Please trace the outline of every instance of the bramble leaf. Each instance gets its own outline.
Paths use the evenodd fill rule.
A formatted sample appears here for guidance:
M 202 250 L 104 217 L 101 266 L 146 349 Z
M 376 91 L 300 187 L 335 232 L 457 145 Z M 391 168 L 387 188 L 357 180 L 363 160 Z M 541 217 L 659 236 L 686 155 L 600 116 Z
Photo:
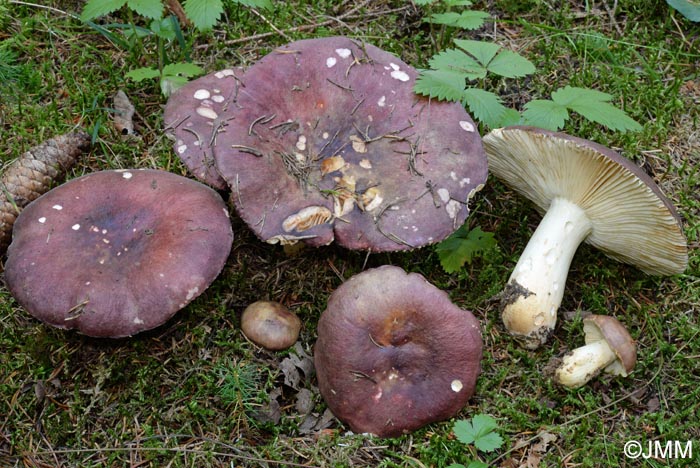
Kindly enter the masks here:
M 587 119 L 605 126 L 609 129 L 623 131 L 638 131 L 642 129 L 641 125 L 631 118 L 622 110 L 614 106 L 608 102 L 612 99 L 612 95 L 591 89 L 567 86 L 552 93 L 552 100 L 580 114 Z
M 414 92 L 433 98 L 450 101 L 461 102 L 463 96 L 465 84 L 464 76 L 460 73 L 447 70 L 421 70 L 414 87 Z
M 486 68 L 479 63 L 472 57 L 457 49 L 447 49 L 431 57 L 429 64 L 433 70 L 447 70 L 462 73 L 467 80 L 474 80 L 484 78 L 487 72 Z
M 456 27 L 468 30 L 472 30 L 480 28 L 484 23 L 486 19 L 490 17 L 488 13 L 476 10 L 465 10 L 460 13 L 454 12 L 436 13 L 431 15 L 428 20 L 436 24 L 441 24 L 452 27 Z
M 80 17 L 82 21 L 88 21 L 111 13 L 121 8 L 126 4 L 127 0 L 88 0 L 84 7 Z
M 457 46 L 464 50 L 474 57 L 482 66 L 486 67 L 488 64 L 496 55 L 501 48 L 501 46 L 497 44 L 489 42 L 469 40 L 455 39 L 454 42 Z
M 216 23 L 223 12 L 223 4 L 221 0 L 188 0 L 184 3 L 183 8 L 187 16 L 198 30 L 203 31 L 211 29 Z
M 128 7 L 138 14 L 150 19 L 158 19 L 162 17 L 164 8 L 161 0 L 128 0 L 127 3 Z
M 503 441 L 500 435 L 493 431 L 498 428 L 497 421 L 491 416 L 484 414 L 477 414 L 469 420 L 459 420 L 455 422 L 453 429 L 455 435 L 457 439 L 466 444 L 473 444 L 479 451 L 490 452 L 502 447 Z
M 496 245 L 493 234 L 484 232 L 478 227 L 470 231 L 466 223 L 449 237 L 438 244 L 436 248 L 443 269 L 448 273 L 453 273 L 459 270 L 466 262 L 471 263 L 472 258 L 478 253 L 491 249 Z
M 569 116 L 566 106 L 562 105 L 550 100 L 533 100 L 528 102 L 524 105 L 523 118 L 525 124 L 543 128 L 555 131 L 561 129 L 564 125 Z
M 466 88 L 462 94 L 462 103 L 469 108 L 476 118 L 491 128 L 497 128 L 502 120 L 507 109 L 501 102 L 499 97 L 494 93 L 477 88 Z
M 274 8 L 270 0 L 233 0 L 234 2 L 248 7 L 264 9 L 268 10 Z
M 532 74 L 536 71 L 535 67 L 530 61 L 518 54 L 509 50 L 503 50 L 499 53 L 498 53 L 488 65 L 488 70 L 493 73 L 508 78 L 520 77 Z

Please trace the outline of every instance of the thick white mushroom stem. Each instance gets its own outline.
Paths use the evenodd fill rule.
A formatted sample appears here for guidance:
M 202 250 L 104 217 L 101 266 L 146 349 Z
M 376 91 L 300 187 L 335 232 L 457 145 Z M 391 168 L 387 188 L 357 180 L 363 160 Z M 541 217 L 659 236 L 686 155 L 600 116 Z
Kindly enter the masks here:
M 524 347 L 534 349 L 543 344 L 548 338 L 556 323 L 558 309 L 561 303 L 569 268 L 573 257 L 579 245 L 591 233 L 592 225 L 584 210 L 574 203 L 563 198 L 554 198 L 550 206 L 517 263 L 502 294 L 503 302 L 502 320 L 509 333 L 521 341 Z
M 575 349 L 563 357 L 561 363 L 554 373 L 554 378 L 556 382 L 566 387 L 575 388 L 581 387 L 607 367 L 616 361 L 618 357 L 605 340 L 600 340 Z

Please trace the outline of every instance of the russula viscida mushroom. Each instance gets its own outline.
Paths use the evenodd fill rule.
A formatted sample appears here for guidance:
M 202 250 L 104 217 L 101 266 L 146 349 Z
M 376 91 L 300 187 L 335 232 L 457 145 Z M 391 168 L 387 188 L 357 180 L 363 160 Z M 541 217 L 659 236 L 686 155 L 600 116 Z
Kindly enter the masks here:
M 585 336 L 585 345 L 569 352 L 560 360 L 555 361 L 556 368 L 552 379 L 559 384 L 571 388 L 581 387 L 601 372 L 604 372 L 625 377 L 632 371 L 636 362 L 636 344 L 624 326 L 614 317 L 602 315 L 591 315 L 583 318 L 583 328 Z
M 289 348 L 297 342 L 301 327 L 301 320 L 285 306 L 277 302 L 271 301 L 258 301 L 251 304 L 244 310 L 241 320 L 241 331 L 254 343 L 269 350 L 281 350 Z
M 502 319 L 508 331 L 528 348 L 534 349 L 545 342 L 555 325 L 571 261 L 580 243 L 584 241 L 615 259 L 638 267 L 646 273 L 658 275 L 682 273 L 688 262 L 687 244 L 682 229 L 680 218 L 673 206 L 650 177 L 630 161 L 613 151 L 591 141 L 532 127 L 508 127 L 494 130 L 483 138 L 492 173 L 512 188 L 533 202 L 538 209 L 545 214 L 516 265 L 503 292 Z
M 318 324 L 318 339 L 315 346 L 314 357 L 319 389 L 330 410 L 354 431 L 360 433 L 371 433 L 384 437 L 394 437 L 414 430 L 427 424 L 449 418 L 460 411 L 474 392 L 482 353 L 482 341 L 478 322 L 471 313 L 454 305 L 447 294 L 426 281 L 420 274 L 406 272 L 399 267 L 386 265 L 353 276 L 332 293 Z
M 296 41 L 273 51 L 242 73 L 236 102 L 216 117 L 226 121 L 226 128 L 219 133 L 213 151 L 218 170 L 232 190 L 231 199 L 242 218 L 261 239 L 271 243 L 293 243 L 301 240 L 312 245 L 326 245 L 334 240 L 346 248 L 379 251 L 403 250 L 437 242 L 450 234 L 466 220 L 470 198 L 483 187 L 487 173 L 487 162 L 476 126 L 461 104 L 431 101 L 412 92 L 417 72 L 398 58 L 371 45 L 342 37 Z
M 225 131 L 227 123 L 221 116 L 229 106 L 235 105 L 239 88 L 239 76 L 243 73 L 241 68 L 231 68 L 214 72 L 189 82 L 175 91 L 169 98 L 164 111 L 164 122 L 166 134 L 174 141 L 174 150 L 193 176 L 217 189 L 227 189 L 226 183 L 221 177 L 216 169 L 213 154 L 213 148 L 217 143 L 218 134 Z
M 5 278 L 10 292 L 25 309 L 36 318 L 56 327 L 77 330 L 87 335 L 98 337 L 124 337 L 161 325 L 206 289 L 223 268 L 232 244 L 233 234 L 225 203 L 215 191 L 200 183 L 172 173 L 154 170 L 116 170 L 93 173 L 72 180 L 48 192 L 27 206 L 16 221 L 6 264 Z

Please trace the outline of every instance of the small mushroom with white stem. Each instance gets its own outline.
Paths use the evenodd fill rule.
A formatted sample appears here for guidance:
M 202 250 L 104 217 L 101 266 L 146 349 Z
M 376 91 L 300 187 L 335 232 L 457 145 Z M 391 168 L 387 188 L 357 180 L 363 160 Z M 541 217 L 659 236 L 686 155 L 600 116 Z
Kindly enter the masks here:
M 553 378 L 556 383 L 571 388 L 581 387 L 601 372 L 604 372 L 625 377 L 632 371 L 636 362 L 636 344 L 624 326 L 614 317 L 602 315 L 591 315 L 583 319 L 583 326 L 585 337 L 585 345 L 569 352 L 559 361 L 558 359 L 552 364 L 556 366 Z
M 502 294 L 502 319 L 507 330 L 527 348 L 535 349 L 546 341 L 555 325 L 571 261 L 580 243 L 584 241 L 596 247 L 612 258 L 638 267 L 648 274 L 662 275 L 679 274 L 686 269 L 688 261 L 687 243 L 683 233 L 680 217 L 673 206 L 650 177 L 630 161 L 613 151 L 591 141 L 533 127 L 516 126 L 493 130 L 483 138 L 492 173 L 512 188 L 533 202 L 538 210 L 545 214 L 514 269 Z

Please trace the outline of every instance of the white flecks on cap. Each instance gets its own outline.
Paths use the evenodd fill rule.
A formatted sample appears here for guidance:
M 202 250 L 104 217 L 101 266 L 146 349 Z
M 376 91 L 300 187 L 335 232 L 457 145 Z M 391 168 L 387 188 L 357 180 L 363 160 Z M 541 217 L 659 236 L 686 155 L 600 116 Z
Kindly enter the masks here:
M 133 175 L 131 172 L 123 172 L 122 175 L 123 178 L 129 180 L 127 179 L 131 179 Z
M 371 161 L 369 159 L 365 158 L 361 160 L 360 159 L 359 166 L 365 169 L 371 169 L 372 167 Z
M 196 113 L 201 116 L 210 119 L 215 119 L 219 116 L 218 115 L 212 108 L 203 106 L 200 106 L 196 108 Z
M 133 323 L 139 325 L 144 323 L 145 322 L 141 319 L 137 317 L 135 319 L 134 317 Z
M 57 205 L 53 205 L 52 207 L 54 210 L 58 210 L 59 211 L 63 209 L 64 208 L 60 205 L 56 204 Z
M 222 103 L 225 99 L 226 98 L 222 95 L 218 94 L 211 97 L 211 100 L 217 103 Z
M 331 68 L 336 65 L 337 61 L 338 60 L 334 57 L 328 57 L 326 60 L 326 66 L 329 68 Z
M 457 174 L 453 171 L 451 171 L 450 174 L 449 173 L 451 179 L 455 181 L 457 180 Z
M 328 139 L 329 137 L 329 133 L 327 132 L 323 132 L 322 137 L 324 139 Z
M 38 220 L 38 222 L 43 224 L 45 223 L 47 218 L 45 217 L 40 217 Z
M 465 121 L 459 121 L 459 126 L 464 130 L 468 132 L 473 132 L 475 131 L 475 127 L 474 126 L 471 122 Z
M 403 82 L 409 81 L 410 79 L 409 75 L 405 72 L 400 70 L 395 70 L 391 72 L 390 76 L 393 78 Z
M 188 290 L 186 297 L 187 302 L 197 295 L 196 294 L 199 292 L 199 287 L 197 286 L 194 287 Z
M 220 79 L 229 76 L 234 76 L 235 74 L 233 70 L 231 69 L 225 69 L 215 73 L 215 77 Z
M 454 200 L 450 200 L 446 205 L 446 210 L 450 218 L 453 219 L 456 217 L 459 212 L 461 208 L 461 204 L 458 201 Z
M 101 232 L 102 234 L 106 234 L 108 232 L 107 229 L 102 229 Z
M 300 151 L 304 151 L 306 148 L 306 143 L 307 139 L 306 136 L 302 135 L 300 135 L 296 143 L 296 148 L 300 150 Z
M 445 188 L 440 188 L 436 191 L 440 199 L 443 203 L 447 203 L 450 199 L 450 195 L 449 191 Z
M 380 107 L 384 107 L 386 104 L 386 98 L 384 95 L 377 101 L 377 105 Z
M 470 178 L 464 178 L 459 181 L 460 188 L 462 188 L 467 185 L 471 183 Z
M 84 285 L 88 286 L 92 283 L 89 281 L 88 281 L 84 283 L 86 284 Z
M 179 146 L 178 146 L 177 150 L 178 154 L 180 154 L 184 153 L 187 149 L 187 145 L 183 144 Z
M 339 55 L 337 56 L 339 56 L 344 59 L 349 57 L 351 54 L 352 53 L 350 49 L 344 48 L 339 48 L 334 51 Z
M 198 89 L 194 94 L 193 96 L 195 99 L 202 100 L 210 98 L 211 94 L 208 89 Z
M 450 385 L 452 390 L 453 391 L 457 393 L 461 391 L 463 387 L 463 385 L 461 381 L 456 379 L 452 381 Z
M 74 224 L 71 228 L 71 229 L 76 231 L 80 229 L 80 224 Z

